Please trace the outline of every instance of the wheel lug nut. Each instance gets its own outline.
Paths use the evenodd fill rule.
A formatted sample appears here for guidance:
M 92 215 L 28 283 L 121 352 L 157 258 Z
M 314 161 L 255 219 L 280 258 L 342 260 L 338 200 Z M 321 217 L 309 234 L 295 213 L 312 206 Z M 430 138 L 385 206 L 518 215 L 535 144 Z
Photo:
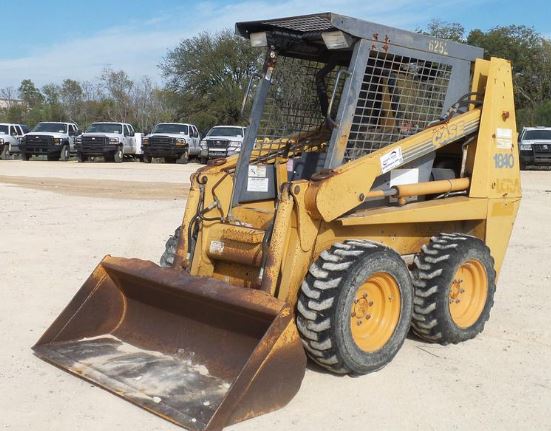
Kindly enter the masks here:
M 366 316 L 366 319 L 370 319 L 371 317 L 370 313 L 369 315 L 368 313 Z
M 461 300 L 457 299 L 456 298 L 455 303 L 460 303 L 460 301 Z
M 368 304 L 369 306 L 373 306 L 373 301 L 369 301 Z
M 362 323 L 362 321 L 360 320 L 357 321 L 357 326 L 360 326 Z

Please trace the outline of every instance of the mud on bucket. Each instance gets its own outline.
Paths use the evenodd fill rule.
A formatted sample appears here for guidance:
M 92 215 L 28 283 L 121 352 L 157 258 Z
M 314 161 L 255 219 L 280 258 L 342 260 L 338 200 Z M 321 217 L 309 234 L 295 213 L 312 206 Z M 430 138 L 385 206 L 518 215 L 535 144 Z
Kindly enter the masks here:
M 39 357 L 97 384 L 150 411 L 190 430 L 218 430 L 228 425 L 281 408 L 290 401 L 299 389 L 305 370 L 306 359 L 288 304 L 260 291 L 235 287 L 214 279 L 195 277 L 142 260 L 108 257 L 103 260 L 66 308 L 32 349 Z

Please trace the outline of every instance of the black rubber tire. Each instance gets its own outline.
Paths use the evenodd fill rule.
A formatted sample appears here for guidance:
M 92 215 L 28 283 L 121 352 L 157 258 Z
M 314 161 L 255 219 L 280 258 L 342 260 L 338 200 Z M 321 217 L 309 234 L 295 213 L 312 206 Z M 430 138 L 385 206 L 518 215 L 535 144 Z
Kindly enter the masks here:
M 160 259 L 160 267 L 172 267 L 176 255 L 177 247 L 180 238 L 181 226 L 176 228 L 174 234 L 170 236 L 165 245 L 165 250 Z
M 451 343 L 455 344 L 473 338 L 483 330 L 486 322 L 489 318 L 494 299 L 496 274 L 494 267 L 494 261 L 487 246 L 480 239 L 460 233 L 441 234 L 432 238 L 429 244 L 423 246 L 422 251 L 414 257 L 414 268 L 412 272 L 414 288 L 414 311 L 412 319 L 412 326 L 413 332 L 424 340 L 445 345 Z M 469 260 L 478 260 L 483 266 L 487 275 L 488 287 L 486 302 L 479 317 L 474 324 L 467 328 L 461 328 L 454 323 L 449 308 L 449 294 L 453 279 L 460 265 Z
M 32 156 L 31 154 L 23 152 L 21 152 L 21 156 L 22 160 L 27 161 L 29 161 Z
M 179 164 L 187 164 L 189 161 L 189 154 L 187 151 L 180 155 L 180 157 L 175 161 Z
M 68 161 L 70 158 L 70 151 L 69 146 L 68 144 L 64 144 L 62 148 L 60 154 L 60 156 L 59 160 L 64 161 Z
M 310 358 L 319 365 L 335 373 L 360 375 L 375 371 L 383 367 L 391 361 L 402 345 L 409 331 L 413 305 L 413 291 L 409 271 L 405 263 L 395 251 L 382 245 L 366 240 L 349 240 L 334 245 L 328 250 L 323 252 L 311 267 L 302 285 L 297 303 L 297 326 L 305 348 Z M 396 328 L 386 344 L 379 350 L 372 352 L 366 352 L 360 349 L 353 340 L 350 327 L 350 310 L 357 290 L 369 276 L 377 272 L 386 272 L 391 274 L 397 282 L 401 297 L 400 314 Z
M 141 159 L 142 162 L 147 163 L 151 163 L 152 161 L 152 157 L 150 156 L 143 155 Z
M 77 153 L 77 158 L 78 162 L 86 162 L 88 160 L 88 156 L 85 155 L 81 153 Z
M 9 158 L 9 144 L 4 144 L 1 149 L 0 154 L 0 160 L 8 160 Z
M 122 163 L 124 159 L 124 155 L 123 148 L 121 147 L 119 147 L 115 153 L 113 155 L 113 161 L 116 163 Z
M 207 164 L 208 162 L 208 158 L 206 157 L 200 157 L 199 160 L 201 164 Z

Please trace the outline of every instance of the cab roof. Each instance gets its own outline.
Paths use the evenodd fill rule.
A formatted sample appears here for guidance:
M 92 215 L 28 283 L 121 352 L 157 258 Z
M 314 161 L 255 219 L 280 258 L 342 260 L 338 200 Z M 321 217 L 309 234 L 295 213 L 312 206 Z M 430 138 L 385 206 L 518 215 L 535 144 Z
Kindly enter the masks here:
M 312 58 L 325 56 L 327 50 L 320 34 L 340 30 L 355 39 L 366 39 L 374 43 L 382 43 L 401 48 L 406 48 L 444 55 L 464 60 L 471 61 L 483 57 L 484 49 L 452 41 L 446 39 L 446 49 L 441 52 L 434 49 L 434 43 L 435 37 L 383 25 L 330 12 L 263 20 L 242 22 L 235 23 L 235 33 L 249 39 L 251 33 L 266 32 L 270 34 L 270 44 L 274 45 L 279 52 L 291 56 L 308 57 Z

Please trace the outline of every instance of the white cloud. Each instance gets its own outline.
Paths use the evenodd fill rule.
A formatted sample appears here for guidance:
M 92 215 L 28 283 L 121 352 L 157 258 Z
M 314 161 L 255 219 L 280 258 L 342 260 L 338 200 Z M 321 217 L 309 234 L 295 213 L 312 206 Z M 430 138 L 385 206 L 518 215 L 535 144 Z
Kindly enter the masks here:
M 2 86 L 18 86 L 22 79 L 29 78 L 39 85 L 51 82 L 59 82 L 68 77 L 80 80 L 90 80 L 96 78 L 105 67 L 126 70 L 132 78 L 148 75 L 160 81 L 160 74 L 157 66 L 167 51 L 175 46 L 182 39 L 190 36 L 201 30 L 217 30 L 234 26 L 235 22 L 310 13 L 317 11 L 331 11 L 393 26 L 412 29 L 427 21 L 427 9 L 435 15 L 460 0 L 399 0 L 392 2 L 367 2 L 363 0 L 344 0 L 335 5 L 334 1 L 318 0 L 313 7 L 311 0 L 285 0 L 278 2 L 263 0 L 248 0 L 220 6 L 214 1 L 202 1 L 191 7 L 183 7 L 164 12 L 141 23 L 131 22 L 124 26 L 107 29 L 90 37 L 71 40 L 47 47 L 40 46 L 27 56 L 14 59 L 0 59 L 0 82 Z

